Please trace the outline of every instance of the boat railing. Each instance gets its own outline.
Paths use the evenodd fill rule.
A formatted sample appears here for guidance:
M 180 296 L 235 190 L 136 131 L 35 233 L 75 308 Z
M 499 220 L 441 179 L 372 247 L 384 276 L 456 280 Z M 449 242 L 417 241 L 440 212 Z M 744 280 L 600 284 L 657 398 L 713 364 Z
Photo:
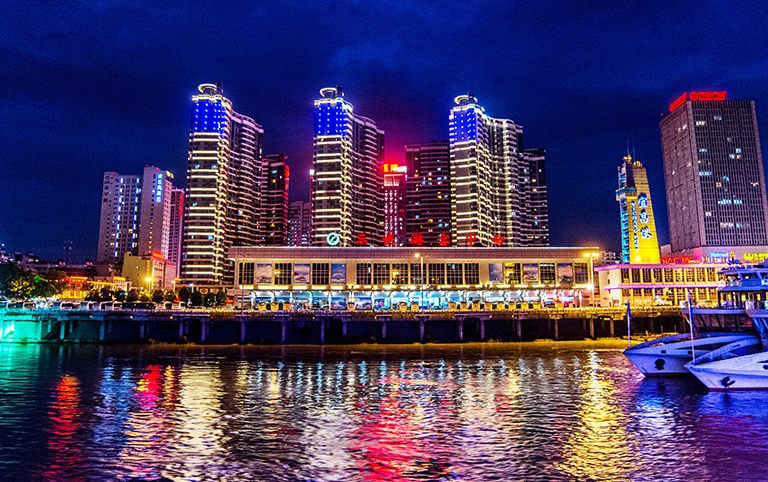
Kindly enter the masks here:
M 701 356 L 697 356 L 692 363 L 694 365 L 699 365 L 705 363 L 737 357 L 741 355 L 738 351 L 739 350 L 746 347 L 762 343 L 759 337 L 751 337 L 731 343 L 705 354 Z
M 685 340 L 690 339 L 691 335 L 687 333 L 678 334 L 655 339 L 636 345 L 630 347 L 626 350 L 635 350 L 645 348 L 662 344 Z

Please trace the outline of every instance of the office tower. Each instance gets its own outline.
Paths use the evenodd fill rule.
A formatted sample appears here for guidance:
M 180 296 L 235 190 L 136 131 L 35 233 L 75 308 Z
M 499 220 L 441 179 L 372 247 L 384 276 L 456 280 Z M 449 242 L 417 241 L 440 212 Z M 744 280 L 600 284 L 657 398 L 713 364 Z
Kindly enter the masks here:
M 394 163 L 385 163 L 382 167 L 382 172 L 384 180 L 383 189 L 384 240 L 383 244 L 389 246 L 405 246 L 407 243 L 405 213 L 406 207 L 406 191 L 407 168 Z
M 251 246 L 259 244 L 261 237 L 262 194 L 264 177 L 262 153 L 263 147 L 263 128 L 252 119 L 233 111 L 227 186 L 226 230 L 228 246 Z
M 288 226 L 288 203 L 289 169 L 286 163 L 286 155 L 280 154 L 267 156 L 264 162 L 264 181 L 262 185 L 261 200 L 261 229 L 260 244 L 266 246 L 285 246 L 287 242 Z
M 121 265 L 125 254 L 130 253 L 135 255 L 138 253 L 141 198 L 141 177 L 122 175 L 115 172 L 106 172 L 104 176 L 98 247 L 97 252 L 97 264 L 114 266 Z
M 180 274 L 182 250 L 183 232 L 184 202 L 184 189 L 178 188 L 171 188 L 171 214 L 169 228 L 169 241 L 168 260 L 174 263 L 176 267 L 174 278 L 179 278 Z
M 523 243 L 520 214 L 519 182 L 522 142 L 522 127 L 507 119 L 496 119 L 488 116 L 472 94 L 455 97 L 456 106 L 451 109 L 449 117 L 450 137 L 452 214 L 451 218 L 452 244 L 459 246 L 517 246 Z
M 659 245 L 655 227 L 655 220 L 653 212 L 647 172 L 640 162 L 628 155 L 623 158 L 624 162 L 618 169 L 618 189 L 615 196 L 620 205 L 620 209 L 622 233 L 622 261 L 626 264 L 656 264 L 660 263 Z
M 421 242 L 426 246 L 451 246 L 451 174 L 449 141 L 445 141 L 406 145 L 407 192 L 406 197 L 406 228 L 409 238 L 409 244 L 414 245 L 413 241 Z
M 296 201 L 289 204 L 288 227 L 288 237 L 287 246 L 311 246 L 311 203 L 303 201 Z
M 701 251 L 694 256 L 719 257 L 737 247 L 765 247 L 768 243 L 766 232 L 768 216 L 764 173 L 754 101 L 726 100 L 726 92 L 686 92 L 670 105 L 670 112 L 660 120 L 668 210 L 671 252 L 678 253 L 693 249 Z
M 259 190 L 261 179 L 261 152 L 263 129 L 251 119 L 233 111 L 232 103 L 224 96 L 221 85 L 203 84 L 199 86 L 199 94 L 192 97 L 193 104 L 191 122 L 187 177 L 186 205 L 184 213 L 184 239 L 182 245 L 182 282 L 206 289 L 232 284 L 233 267 L 227 258 L 227 250 L 234 243 L 241 245 L 256 245 L 258 240 Z
M 546 159 L 546 150 L 542 147 L 533 149 L 525 149 L 523 153 L 519 178 L 522 197 L 520 201 L 521 228 L 522 232 L 521 245 L 533 247 L 549 247 L 548 212 L 548 207 L 545 163 Z
M 140 214 L 140 222 L 137 254 L 141 256 L 156 253 L 161 253 L 166 260 L 169 256 L 170 239 L 173 196 L 172 174 L 153 166 L 146 166 L 143 171 L 142 182 Z
M 312 200 L 313 245 L 319 246 L 328 245 L 328 241 L 343 246 L 381 245 L 383 238 L 382 174 L 381 167 L 384 155 L 384 131 L 378 128 L 373 120 L 354 114 L 352 104 L 344 100 L 342 89 L 338 87 L 321 89 L 321 98 L 314 101 L 315 117 Z

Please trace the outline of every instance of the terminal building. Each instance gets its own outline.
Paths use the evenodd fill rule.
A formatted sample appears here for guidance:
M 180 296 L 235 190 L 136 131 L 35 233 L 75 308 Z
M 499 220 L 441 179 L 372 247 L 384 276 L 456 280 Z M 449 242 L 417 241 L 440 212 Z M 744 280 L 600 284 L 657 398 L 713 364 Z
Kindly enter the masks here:
M 420 309 L 506 309 L 547 307 L 588 306 L 596 292 L 592 287 L 593 279 L 590 273 L 590 262 L 584 255 L 599 249 L 570 247 L 548 248 L 375 247 L 231 247 L 228 258 L 235 264 L 235 288 L 227 290 L 237 306 L 245 309 L 256 308 L 259 303 L 290 303 L 293 309 Z

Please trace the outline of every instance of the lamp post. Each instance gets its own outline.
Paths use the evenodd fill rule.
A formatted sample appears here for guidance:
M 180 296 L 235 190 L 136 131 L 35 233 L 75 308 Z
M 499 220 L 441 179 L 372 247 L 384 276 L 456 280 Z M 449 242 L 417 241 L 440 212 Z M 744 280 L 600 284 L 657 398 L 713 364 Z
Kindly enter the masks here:
M 419 253 L 415 253 L 415 257 L 418 257 L 420 260 L 420 279 L 419 277 L 420 283 L 420 304 L 423 304 L 424 299 L 423 292 L 425 278 L 424 267 L 424 260 L 423 256 Z
M 150 293 L 154 290 L 152 290 L 153 286 L 152 287 L 153 282 L 153 278 L 149 277 L 148 276 L 145 280 L 147 281 L 148 286 L 148 290 Z
M 589 253 L 585 253 L 583 256 L 589 258 L 590 266 L 590 277 L 589 275 L 590 283 L 590 293 L 591 291 L 590 300 L 590 306 L 594 306 L 594 267 L 593 262 L 594 258 L 600 257 L 600 253 L 596 252 L 591 252 Z

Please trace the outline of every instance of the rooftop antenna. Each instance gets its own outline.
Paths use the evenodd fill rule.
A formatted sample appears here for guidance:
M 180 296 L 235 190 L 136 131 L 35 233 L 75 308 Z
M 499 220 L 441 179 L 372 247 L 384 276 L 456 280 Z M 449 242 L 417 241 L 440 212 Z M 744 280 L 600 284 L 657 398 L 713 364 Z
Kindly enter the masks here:
M 634 142 L 634 138 L 633 134 L 631 134 L 632 144 L 632 155 L 633 159 L 636 159 L 635 147 Z

